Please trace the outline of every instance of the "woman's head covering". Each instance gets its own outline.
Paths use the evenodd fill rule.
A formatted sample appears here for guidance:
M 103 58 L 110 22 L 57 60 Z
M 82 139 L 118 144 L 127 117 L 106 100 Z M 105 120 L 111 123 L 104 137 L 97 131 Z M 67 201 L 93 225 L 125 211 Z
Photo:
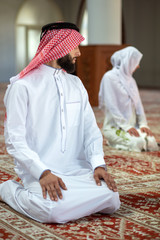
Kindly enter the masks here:
M 120 70 L 121 72 L 122 73 L 128 76 L 131 76 L 138 65 L 139 65 L 143 55 L 142 54 L 141 52 L 134 47 L 130 46 L 123 49 L 117 51 L 111 56 L 111 60 L 112 66 Z
M 130 98 L 131 98 L 136 110 L 137 114 L 142 114 L 144 111 L 142 107 L 142 106 L 137 85 L 132 75 L 137 66 L 139 65 L 142 57 L 143 56 L 141 52 L 134 47 L 130 46 L 127 47 L 122 49 L 115 52 L 111 57 L 111 62 L 113 67 L 111 71 L 107 72 L 107 74 L 105 78 L 108 77 L 115 80 L 115 81 L 120 82 L 123 87 Z M 101 86 L 99 95 L 100 103 L 100 107 L 103 106 L 104 99 L 105 97 L 103 91 L 103 86 L 102 88 Z M 123 112 L 125 112 L 124 106 L 121 106 L 122 113 Z M 124 97 L 122 96 L 118 96 L 122 99 Z
M 141 52 L 139 50 L 132 46 L 129 46 L 125 48 L 118 51 L 117 51 L 112 55 L 111 60 L 113 63 L 113 68 L 116 68 L 117 70 L 118 75 L 119 79 L 126 90 L 128 94 L 131 98 L 134 104 L 138 114 L 142 110 L 139 110 L 139 103 L 140 99 L 138 90 L 137 85 L 132 75 L 135 70 L 139 65 L 142 57 L 143 56 Z
M 66 22 L 57 22 L 55 23 L 51 23 L 44 26 L 42 28 L 40 40 L 40 43 L 38 47 L 37 51 L 34 57 L 27 67 L 21 71 L 18 75 L 18 78 L 21 78 L 34 69 L 42 64 L 46 63 L 50 61 L 58 59 L 65 56 L 66 55 L 81 43 L 84 39 L 84 38 L 79 32 L 79 31 L 78 27 L 74 24 Z

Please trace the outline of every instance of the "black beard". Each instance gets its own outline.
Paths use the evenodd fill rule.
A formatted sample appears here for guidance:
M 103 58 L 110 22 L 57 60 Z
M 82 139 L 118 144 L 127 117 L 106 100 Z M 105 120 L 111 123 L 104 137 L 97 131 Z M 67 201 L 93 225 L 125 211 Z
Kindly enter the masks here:
M 68 54 L 63 57 L 58 59 L 57 60 L 58 65 L 62 68 L 68 73 L 73 73 L 75 70 L 75 64 L 71 62 L 73 61 L 72 57 Z

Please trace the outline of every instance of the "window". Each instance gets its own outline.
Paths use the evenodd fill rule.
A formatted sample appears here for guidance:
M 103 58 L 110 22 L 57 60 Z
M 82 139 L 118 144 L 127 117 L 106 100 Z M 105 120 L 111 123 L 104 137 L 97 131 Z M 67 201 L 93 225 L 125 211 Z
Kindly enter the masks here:
M 42 26 L 51 22 L 59 21 L 63 21 L 63 16 L 61 11 L 54 1 L 55 0 L 26 0 L 20 9 L 18 15 L 17 14 L 16 27 L 16 58 L 17 72 L 19 72 L 31 61 L 35 54 L 40 41 L 40 36 L 41 28 Z
M 88 45 L 88 11 L 85 9 L 83 14 L 81 26 L 81 33 L 85 38 L 85 40 L 80 44 L 83 45 Z

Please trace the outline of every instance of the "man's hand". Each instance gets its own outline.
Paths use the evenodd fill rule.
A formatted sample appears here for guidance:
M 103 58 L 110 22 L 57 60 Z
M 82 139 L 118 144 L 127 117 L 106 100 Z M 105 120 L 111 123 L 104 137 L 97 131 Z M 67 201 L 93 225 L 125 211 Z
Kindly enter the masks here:
M 101 186 L 101 180 L 104 180 L 109 188 L 111 190 L 115 192 L 117 192 L 117 189 L 116 184 L 112 176 L 106 172 L 106 170 L 102 167 L 97 167 L 94 172 L 94 178 L 96 182 L 97 185 Z
M 149 136 L 153 136 L 153 134 L 151 130 L 147 128 L 144 127 L 140 128 L 140 129 L 142 133 L 146 133 L 148 137 Z
M 58 196 L 61 200 L 62 199 L 62 195 L 61 188 L 64 190 L 68 190 L 67 189 L 64 183 L 61 178 L 58 177 L 50 172 L 50 170 L 46 170 L 42 175 L 40 178 L 40 183 L 42 190 L 43 198 L 46 199 L 47 195 L 47 191 L 49 195 L 51 200 L 54 201 L 58 201 Z
M 127 132 L 132 136 L 139 137 L 140 136 L 138 132 L 135 128 L 130 128 Z

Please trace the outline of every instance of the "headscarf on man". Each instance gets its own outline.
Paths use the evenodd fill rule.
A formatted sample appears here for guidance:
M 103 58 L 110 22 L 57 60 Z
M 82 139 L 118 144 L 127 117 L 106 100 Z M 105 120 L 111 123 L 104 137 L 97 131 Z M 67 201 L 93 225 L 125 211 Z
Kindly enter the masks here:
M 78 27 L 74 24 L 66 22 L 58 22 L 54 23 L 51 23 L 46 25 L 42 27 L 40 44 L 39 45 L 36 53 L 34 57 L 28 65 L 27 67 L 22 70 L 19 74 L 14 77 L 10 78 L 11 83 L 15 82 L 17 80 L 22 78 L 31 71 L 36 68 L 42 64 L 61 58 L 68 54 L 71 51 L 81 43 L 84 39 L 84 38 L 79 32 L 79 31 Z

